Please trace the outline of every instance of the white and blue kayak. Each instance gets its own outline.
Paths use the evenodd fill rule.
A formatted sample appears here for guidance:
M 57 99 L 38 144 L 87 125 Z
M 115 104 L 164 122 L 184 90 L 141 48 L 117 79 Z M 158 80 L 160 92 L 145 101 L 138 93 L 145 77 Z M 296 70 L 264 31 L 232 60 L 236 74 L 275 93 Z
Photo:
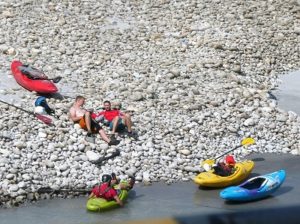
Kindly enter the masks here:
M 220 197 L 226 200 L 233 201 L 249 201 L 263 198 L 268 196 L 276 191 L 281 185 L 284 181 L 286 176 L 286 174 L 284 170 L 280 170 L 275 172 L 264 175 L 254 177 L 237 186 L 235 186 L 229 187 L 220 192 Z

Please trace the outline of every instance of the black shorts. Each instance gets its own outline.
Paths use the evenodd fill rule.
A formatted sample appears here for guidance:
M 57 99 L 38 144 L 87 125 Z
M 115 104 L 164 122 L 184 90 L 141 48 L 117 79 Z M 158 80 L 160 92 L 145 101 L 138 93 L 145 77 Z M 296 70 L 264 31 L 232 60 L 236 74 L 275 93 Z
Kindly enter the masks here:
M 103 128 L 99 125 L 100 124 L 95 121 L 95 120 L 91 119 L 91 128 L 93 132 L 98 132 Z

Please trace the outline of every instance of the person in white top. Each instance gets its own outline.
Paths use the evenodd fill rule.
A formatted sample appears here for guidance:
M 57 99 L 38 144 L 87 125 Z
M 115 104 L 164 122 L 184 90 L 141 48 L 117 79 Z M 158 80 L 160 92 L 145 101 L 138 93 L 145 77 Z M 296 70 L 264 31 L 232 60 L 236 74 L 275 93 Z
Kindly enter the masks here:
M 73 105 L 69 111 L 71 120 L 75 123 L 79 123 L 80 127 L 88 131 L 87 137 L 91 138 L 93 133 L 99 133 L 103 140 L 107 142 L 110 145 L 116 145 L 120 143 L 120 141 L 113 139 L 109 139 L 107 135 L 100 125 L 91 118 L 91 112 L 83 108 L 83 106 L 85 102 L 85 98 L 82 96 L 77 96 Z

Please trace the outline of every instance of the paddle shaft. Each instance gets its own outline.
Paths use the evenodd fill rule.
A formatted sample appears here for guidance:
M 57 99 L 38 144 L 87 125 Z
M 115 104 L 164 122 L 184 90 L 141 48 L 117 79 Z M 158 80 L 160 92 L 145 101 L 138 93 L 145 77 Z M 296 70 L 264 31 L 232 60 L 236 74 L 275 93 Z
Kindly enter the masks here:
M 104 161 L 110 159 L 111 159 L 119 155 L 120 155 L 120 151 L 118 150 L 116 151 L 109 156 L 100 158 L 99 159 L 95 161 L 91 161 L 91 163 L 96 164 L 100 164 Z
M 48 79 L 45 80 L 51 80 L 55 83 L 57 83 L 63 78 L 60 76 L 57 77 Z
M 42 115 L 38 114 L 40 115 L 38 115 L 33 112 L 29 111 L 17 106 L 6 102 L 0 99 L 0 103 L 1 102 L 5 104 L 16 108 L 22 111 L 34 116 L 38 119 L 43 121 L 44 123 L 48 124 L 52 123 L 48 121 L 51 121 L 50 118 L 48 118 Z M 45 117 L 46 119 L 44 119 L 42 118 Z M 49 122 L 44 121 L 46 120 L 47 119 L 47 121 Z
M 46 193 L 68 193 L 72 192 L 85 193 L 90 193 L 91 191 L 91 189 L 53 189 L 50 187 L 43 187 L 38 189 L 37 193 L 41 194 Z
M 231 152 L 244 145 L 241 144 L 228 151 L 215 158 L 215 160 L 216 160 L 229 153 L 230 152 Z
M 1 102 L 8 105 L 16 108 L 22 111 L 35 116 L 35 114 L 33 112 L 29 111 L 17 106 L 6 102 L 2 100 L 0 100 L 0 102 Z

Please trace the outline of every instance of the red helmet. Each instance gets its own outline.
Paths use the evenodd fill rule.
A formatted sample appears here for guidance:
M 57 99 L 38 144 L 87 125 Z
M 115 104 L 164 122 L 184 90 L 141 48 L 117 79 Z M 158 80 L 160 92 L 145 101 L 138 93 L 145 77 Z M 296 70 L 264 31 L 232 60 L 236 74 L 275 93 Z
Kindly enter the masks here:
M 230 155 L 228 155 L 225 157 L 225 161 L 227 164 L 234 165 L 235 165 L 236 162 L 235 161 L 234 157 Z

